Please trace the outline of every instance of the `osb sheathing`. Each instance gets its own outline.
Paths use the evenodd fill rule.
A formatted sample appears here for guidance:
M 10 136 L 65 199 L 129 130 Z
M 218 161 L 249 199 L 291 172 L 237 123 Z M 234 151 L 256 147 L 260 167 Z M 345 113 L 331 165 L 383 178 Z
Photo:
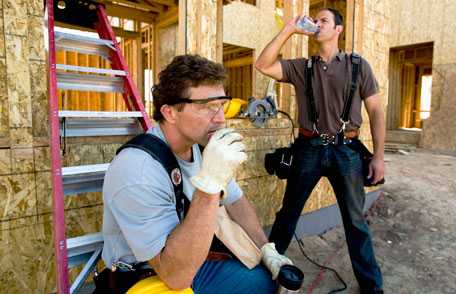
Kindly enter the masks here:
M 158 73 L 168 65 L 177 54 L 176 48 L 178 37 L 178 24 L 174 24 L 163 28 L 157 28 L 158 32 L 159 44 L 157 44 L 158 48 L 157 56 L 158 56 L 156 69 L 157 73 Z M 149 89 L 145 89 L 146 91 Z
M 385 114 L 386 113 L 388 81 L 388 75 L 389 39 L 390 32 L 388 24 L 390 19 L 388 7 L 385 3 L 386 1 L 355 1 L 355 30 L 354 51 L 360 53 L 369 63 L 373 71 L 378 82 L 380 91 L 379 96 Z M 363 124 L 361 128 L 361 138 L 372 151 L 372 141 L 370 133 L 370 126 L 368 117 L 364 107 L 362 108 L 363 119 Z M 352 38 L 352 36 L 345 36 L 348 38 Z
M 190 54 L 199 54 L 212 60 L 216 60 L 216 38 L 217 28 L 216 24 L 217 18 L 217 1 L 186 0 L 185 3 L 186 7 L 181 6 L 185 11 L 186 24 L 185 31 L 186 35 L 183 41 L 184 51 Z
M 456 2 L 449 1 L 405 0 L 403 1 L 389 1 L 391 6 L 391 25 L 390 46 L 394 47 L 429 42 L 433 42 L 433 70 L 432 75 L 433 81 L 431 103 L 431 113 L 430 118 L 424 121 L 420 144 L 425 148 L 456 151 L 456 137 L 448 134 L 453 134 L 456 129 L 456 123 L 453 118 L 456 111 L 456 99 L 454 87 L 456 80 L 456 43 L 454 39 L 454 33 L 456 26 L 454 19 L 456 12 Z

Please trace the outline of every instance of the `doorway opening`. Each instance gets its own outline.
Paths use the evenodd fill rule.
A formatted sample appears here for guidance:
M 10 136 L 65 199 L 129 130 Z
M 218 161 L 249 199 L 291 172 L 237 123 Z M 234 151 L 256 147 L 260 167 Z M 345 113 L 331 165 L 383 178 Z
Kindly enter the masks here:
M 389 74 L 389 87 L 387 117 L 387 128 L 389 133 L 386 140 L 395 138 L 393 137 L 409 137 L 409 142 L 405 142 L 418 144 L 423 122 L 432 115 L 431 107 L 433 47 L 432 43 L 417 44 L 390 49 Z M 403 133 L 398 135 L 398 131 Z
M 427 43 L 425 44 L 415 45 L 398 48 L 392 48 L 390 52 L 390 64 L 389 77 L 390 85 L 388 109 L 388 129 L 421 129 L 423 121 L 431 116 L 432 65 L 433 47 L 433 43 Z

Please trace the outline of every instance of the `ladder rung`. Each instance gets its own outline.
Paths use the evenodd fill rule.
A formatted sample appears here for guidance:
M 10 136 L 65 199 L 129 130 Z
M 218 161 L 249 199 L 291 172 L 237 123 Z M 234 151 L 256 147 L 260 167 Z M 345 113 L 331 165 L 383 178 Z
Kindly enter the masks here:
M 94 233 L 67 239 L 68 261 L 68 267 L 71 268 L 86 262 L 92 255 L 95 251 L 103 246 L 103 238 L 102 233 Z
M 97 164 L 93 165 L 76 166 L 68 167 L 63 167 L 62 172 L 64 195 L 72 195 L 80 193 L 93 192 L 101 191 L 103 183 L 105 173 L 109 165 L 110 164 Z
M 115 50 L 112 40 L 107 40 L 85 36 L 78 35 L 66 33 L 55 31 L 56 49 L 59 50 L 72 51 L 81 53 L 86 54 L 98 55 L 108 59 L 109 56 L 109 50 Z
M 84 286 L 85 282 L 96 266 L 99 259 L 100 259 L 102 251 L 102 247 L 100 247 L 92 254 L 85 264 L 83 268 L 71 286 L 70 291 L 71 294 L 80 293 L 78 294 L 87 293 L 94 293 L 94 291 L 84 291 Z
M 102 118 L 104 119 L 96 118 L 71 118 L 69 117 L 64 120 L 61 120 L 60 129 L 61 136 L 66 137 L 80 137 L 103 136 L 135 135 L 141 133 L 141 130 L 138 124 L 138 120 L 131 118 L 120 118 L 116 119 Z
M 59 111 L 59 117 L 64 118 L 62 117 L 69 118 L 129 118 L 142 117 L 142 113 L 138 111 L 113 112 L 107 111 Z
M 60 70 L 84 72 L 90 73 L 101 74 L 105 74 L 119 76 L 126 76 L 128 72 L 121 70 L 117 70 L 101 68 L 91 67 L 80 66 L 63 64 L 56 64 L 56 69 Z
M 66 90 L 92 91 L 97 92 L 117 92 L 121 93 L 124 92 L 124 78 L 120 77 L 107 76 L 86 74 L 82 74 L 63 72 L 58 72 L 57 75 L 57 85 L 59 89 Z

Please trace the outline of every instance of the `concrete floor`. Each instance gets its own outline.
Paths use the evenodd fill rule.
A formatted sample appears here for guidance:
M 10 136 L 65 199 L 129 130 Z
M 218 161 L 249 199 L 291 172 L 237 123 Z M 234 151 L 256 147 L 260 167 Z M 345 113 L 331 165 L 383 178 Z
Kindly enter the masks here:
M 456 156 L 433 153 L 419 149 L 407 155 L 397 154 L 386 154 L 386 184 L 382 187 L 383 195 L 375 204 L 368 219 L 373 237 L 377 259 L 383 271 L 385 293 L 456 293 Z M 348 285 L 348 289 L 340 293 L 360 293 L 352 271 L 345 242 L 343 230 L 340 226 L 319 236 L 309 236 L 303 238 L 306 254 L 318 262 L 337 270 Z M 295 240 L 290 247 L 287 253 L 304 272 L 305 278 L 301 293 L 327 293 L 342 286 L 333 273 L 321 270 L 303 257 Z

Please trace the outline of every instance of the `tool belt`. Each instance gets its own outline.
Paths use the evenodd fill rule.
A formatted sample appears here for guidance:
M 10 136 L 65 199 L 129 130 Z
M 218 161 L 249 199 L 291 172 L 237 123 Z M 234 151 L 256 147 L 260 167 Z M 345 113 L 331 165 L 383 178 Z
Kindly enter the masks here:
M 125 293 L 138 282 L 148 277 L 156 275 L 156 272 L 149 266 L 147 262 L 143 262 L 131 265 L 124 263 L 118 263 L 114 271 L 106 267 L 102 272 L 94 275 L 94 280 L 96 288 L 95 293 L 97 294 L 104 293 L 121 294 Z M 207 257 L 207 261 L 225 261 L 233 258 L 229 253 L 210 251 Z
M 319 146 L 333 145 L 337 146 L 351 143 L 352 139 L 357 139 L 359 135 L 359 130 L 356 129 L 339 133 L 335 135 L 325 134 L 320 134 L 314 131 L 311 131 L 300 127 L 299 132 L 300 137 L 305 140 L 310 142 L 311 145 L 315 146 Z

